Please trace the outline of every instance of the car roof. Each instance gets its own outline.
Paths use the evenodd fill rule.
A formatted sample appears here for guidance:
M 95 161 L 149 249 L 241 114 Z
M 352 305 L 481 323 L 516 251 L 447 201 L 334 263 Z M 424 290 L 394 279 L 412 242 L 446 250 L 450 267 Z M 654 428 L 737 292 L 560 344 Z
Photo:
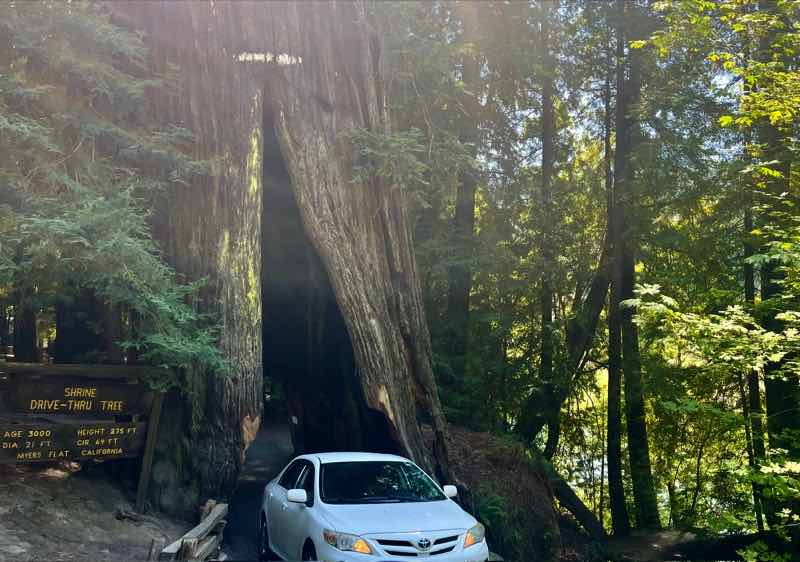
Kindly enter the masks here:
M 341 462 L 396 461 L 409 462 L 409 459 L 397 455 L 373 453 L 361 452 L 329 452 L 327 453 L 309 454 L 298 457 L 308 459 L 317 458 L 321 464 Z

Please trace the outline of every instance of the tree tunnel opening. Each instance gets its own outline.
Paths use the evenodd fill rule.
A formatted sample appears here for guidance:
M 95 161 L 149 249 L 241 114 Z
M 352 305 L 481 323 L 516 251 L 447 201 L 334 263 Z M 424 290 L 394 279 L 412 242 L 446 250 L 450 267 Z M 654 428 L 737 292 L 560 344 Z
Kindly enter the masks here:
M 294 449 L 298 453 L 344 450 L 356 451 L 398 452 L 384 413 L 367 408 L 359 380 L 353 348 L 344 319 L 326 270 L 303 225 L 287 166 L 281 152 L 272 111 L 266 107 L 263 120 L 263 191 L 261 221 L 262 233 L 262 294 L 263 364 L 265 379 L 277 383 L 283 392 Z

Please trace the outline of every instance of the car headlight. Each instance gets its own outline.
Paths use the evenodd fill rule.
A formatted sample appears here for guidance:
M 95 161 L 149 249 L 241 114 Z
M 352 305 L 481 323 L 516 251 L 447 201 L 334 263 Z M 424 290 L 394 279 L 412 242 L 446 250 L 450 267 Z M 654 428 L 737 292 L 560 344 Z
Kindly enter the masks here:
M 327 530 L 323 530 L 323 537 L 325 542 L 341 551 L 351 551 L 366 554 L 373 554 L 373 551 L 368 542 L 359 536 Z
M 478 522 L 475 526 L 468 530 L 465 539 L 464 544 L 464 548 L 467 548 L 483 541 L 485 537 L 485 526 Z

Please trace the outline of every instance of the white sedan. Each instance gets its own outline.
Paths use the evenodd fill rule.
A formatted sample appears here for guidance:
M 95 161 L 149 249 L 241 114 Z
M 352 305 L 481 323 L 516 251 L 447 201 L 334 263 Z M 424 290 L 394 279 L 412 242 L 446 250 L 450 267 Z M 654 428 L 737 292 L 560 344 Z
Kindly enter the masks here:
M 489 555 L 483 526 L 451 500 L 457 494 L 455 486 L 440 487 L 427 474 L 411 461 L 400 456 L 366 453 L 324 453 L 299 456 L 265 487 L 260 513 L 259 552 L 263 560 L 278 556 L 284 560 L 321 560 L 333 562 L 378 562 L 427 558 L 440 562 L 485 562 Z

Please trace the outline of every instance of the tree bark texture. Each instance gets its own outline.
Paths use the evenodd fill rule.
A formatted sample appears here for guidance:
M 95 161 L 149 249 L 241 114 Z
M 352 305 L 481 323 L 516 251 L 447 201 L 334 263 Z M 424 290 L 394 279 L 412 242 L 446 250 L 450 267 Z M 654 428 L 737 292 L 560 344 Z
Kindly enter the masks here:
M 152 103 L 161 121 L 189 128 L 197 139 L 188 149 L 193 157 L 210 162 L 210 172 L 198 181 L 166 191 L 153 219 L 154 231 L 168 261 L 185 280 L 208 279 L 197 307 L 220 318 L 222 326 L 220 342 L 231 368 L 229 374 L 183 372 L 181 392 L 167 396 L 156 453 L 150 499 L 165 511 L 192 513 L 199 502 L 210 497 L 225 497 L 233 491 L 253 427 L 258 427 L 262 408 L 260 257 L 261 166 L 262 74 L 235 56 L 263 38 L 265 26 L 250 16 L 261 4 L 242 2 L 218 3 L 204 2 L 113 2 L 112 9 L 133 26 L 145 31 L 154 69 L 167 73 L 175 62 L 180 68 L 172 95 L 160 96 Z
M 177 61 L 182 70 L 183 90 L 172 99 L 160 100 L 166 121 L 183 123 L 197 135 L 196 156 L 211 160 L 214 168 L 207 182 L 171 194 L 163 207 L 171 212 L 157 221 L 157 232 L 174 267 L 189 278 L 208 277 L 207 299 L 223 318 L 223 344 L 233 368 L 229 377 L 208 376 L 194 391 L 202 396 L 203 421 L 196 426 L 181 459 L 191 465 L 177 474 L 199 474 L 192 483 L 201 496 L 228 493 L 234 485 L 246 445 L 242 431 L 230 431 L 260 416 L 261 354 L 261 302 L 262 118 L 268 115 L 303 229 L 313 249 L 306 274 L 324 289 L 303 297 L 308 320 L 333 326 L 340 314 L 353 351 L 352 388 L 341 395 L 357 401 L 353 412 L 366 412 L 374 424 L 385 426 L 390 446 L 442 475 L 448 476 L 445 424 L 432 372 L 430 341 L 423 310 L 403 190 L 381 178 L 355 179 L 352 166 L 359 154 L 346 135 L 356 129 L 389 132 L 381 74 L 380 42 L 359 3 L 217 2 L 138 4 L 155 48 L 155 62 Z M 321 427 L 324 418 L 309 419 L 314 404 L 326 401 L 324 387 L 303 383 L 304 392 L 294 392 L 296 412 L 305 412 L 304 428 Z M 318 346 L 328 337 L 341 338 L 342 333 L 332 327 L 326 336 L 313 328 L 303 328 L 309 346 Z M 433 457 L 423 443 L 420 421 L 430 421 L 436 437 Z M 168 470 L 154 467 L 160 490 L 174 484 Z M 192 413 L 185 407 L 178 408 L 185 421 Z M 333 301 L 325 296 L 325 284 L 330 283 Z M 315 431 L 301 429 L 297 434 L 309 438 Z M 263 276 L 281 275 L 280 271 L 263 271 Z M 165 436 L 163 443 L 174 442 L 177 436 Z M 344 374 L 346 365 L 334 370 Z
M 363 405 L 385 424 L 396 448 L 442 476 L 449 476 L 444 420 L 431 367 L 431 345 L 424 314 L 404 193 L 381 177 L 372 177 L 365 181 L 354 179 L 355 150 L 345 134 L 355 129 L 389 132 L 381 74 L 380 41 L 358 3 L 267 3 L 262 5 L 273 24 L 272 51 L 287 53 L 303 62 L 283 67 L 265 79 L 265 99 L 275 117 L 275 130 L 305 231 L 323 265 L 352 344 Z M 427 417 L 434 430 L 434 456 L 430 455 L 421 436 L 420 418 Z

